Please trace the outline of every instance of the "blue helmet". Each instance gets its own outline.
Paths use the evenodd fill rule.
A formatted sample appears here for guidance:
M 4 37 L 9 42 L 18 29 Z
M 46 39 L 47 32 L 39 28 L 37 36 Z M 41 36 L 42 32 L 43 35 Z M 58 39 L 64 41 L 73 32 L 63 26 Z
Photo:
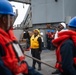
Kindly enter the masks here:
M 73 17 L 70 21 L 68 25 L 68 26 L 72 27 L 76 27 L 76 17 Z
M 51 30 L 47 30 L 47 32 L 51 32 Z
M 55 30 L 51 30 L 51 32 L 55 32 Z
M 13 15 L 14 16 L 15 15 L 13 11 L 12 5 L 6 0 L 0 0 L 0 14 L 2 15 L 6 14 L 4 15 Z

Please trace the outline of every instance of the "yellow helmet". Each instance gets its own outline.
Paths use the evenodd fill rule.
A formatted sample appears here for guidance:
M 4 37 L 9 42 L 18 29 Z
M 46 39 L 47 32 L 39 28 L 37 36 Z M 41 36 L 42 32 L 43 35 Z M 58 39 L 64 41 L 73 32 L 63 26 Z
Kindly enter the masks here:
M 39 33 L 40 33 L 40 30 L 38 29 L 33 30 L 36 31 Z

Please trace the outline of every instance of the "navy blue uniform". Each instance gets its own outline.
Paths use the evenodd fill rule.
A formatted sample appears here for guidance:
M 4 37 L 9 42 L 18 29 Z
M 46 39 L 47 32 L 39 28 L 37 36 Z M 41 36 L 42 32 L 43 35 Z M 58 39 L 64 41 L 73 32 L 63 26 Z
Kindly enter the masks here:
M 11 71 L 5 66 L 2 59 L 1 60 L 1 56 L 5 53 L 1 50 L 3 48 L 0 46 L 0 75 L 12 75 Z M 1 53 L 2 51 L 3 53 L 2 55 Z
M 60 53 L 62 58 L 62 64 L 61 62 L 62 65 L 62 69 L 65 71 L 60 75 L 76 75 L 76 68 L 75 70 L 76 66 L 73 61 L 73 57 L 76 57 L 76 47 L 74 45 L 73 41 L 70 39 L 66 41 L 65 40 L 60 49 Z
M 1 45 L 0 46 L 0 75 L 12 75 L 11 71 L 5 66 L 1 57 L 5 55 L 5 53 Z
M 11 71 L 6 67 L 1 59 L 0 60 L 0 75 L 12 75 Z

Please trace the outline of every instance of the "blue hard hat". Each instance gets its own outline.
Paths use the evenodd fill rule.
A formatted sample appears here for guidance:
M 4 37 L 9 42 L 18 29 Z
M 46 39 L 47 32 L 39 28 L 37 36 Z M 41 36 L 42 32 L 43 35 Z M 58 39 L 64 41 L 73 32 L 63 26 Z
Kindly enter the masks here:
M 73 17 L 70 21 L 68 25 L 68 26 L 72 27 L 76 27 L 76 17 Z
M 55 32 L 55 30 L 51 30 L 51 32 Z
M 8 0 L 0 0 L 0 14 L 2 15 L 6 14 L 4 15 L 10 15 L 14 16 L 15 14 L 13 11 L 12 5 L 10 4 Z
M 51 32 L 51 30 L 47 30 L 47 32 Z

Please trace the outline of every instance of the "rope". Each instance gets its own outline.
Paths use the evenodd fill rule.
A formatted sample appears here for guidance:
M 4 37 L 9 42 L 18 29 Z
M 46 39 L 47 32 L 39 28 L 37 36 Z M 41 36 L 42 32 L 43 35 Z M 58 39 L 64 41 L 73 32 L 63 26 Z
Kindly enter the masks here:
M 24 53 L 24 55 L 30 58 L 35 60 L 48 66 L 54 69 L 56 69 L 56 68 L 40 60 L 30 56 Z

